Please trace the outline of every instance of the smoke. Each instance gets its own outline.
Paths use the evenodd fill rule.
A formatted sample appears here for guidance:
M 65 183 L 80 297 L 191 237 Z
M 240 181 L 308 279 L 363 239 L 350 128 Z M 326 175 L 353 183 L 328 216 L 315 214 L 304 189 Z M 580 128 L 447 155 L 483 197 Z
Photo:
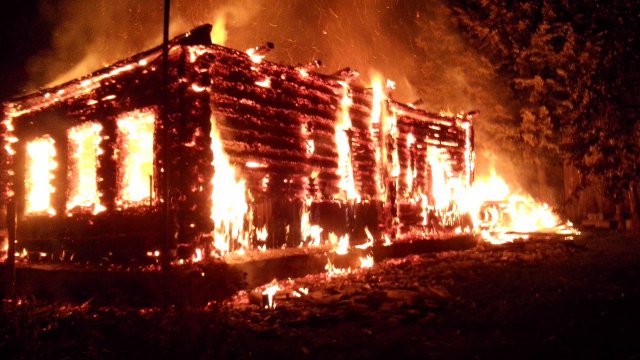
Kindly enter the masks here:
M 225 17 L 228 33 L 227 46 L 242 50 L 272 41 L 277 46 L 269 56 L 269 60 L 292 65 L 308 63 L 320 59 L 325 67 L 320 72 L 332 73 L 348 66 L 361 72 L 363 84 L 368 85 L 370 71 L 374 69 L 397 82 L 399 88 L 395 95 L 400 100 L 409 101 L 414 94 L 406 75 L 416 67 L 417 56 L 411 51 L 415 33 L 406 27 L 415 27 L 412 17 L 405 19 L 414 10 L 397 1 L 372 1 L 368 0 L 340 1 L 308 1 L 298 0 L 288 1 L 244 0 L 239 1 L 176 0 L 172 1 L 170 34 L 174 36 L 204 23 L 211 23 L 221 16 Z M 51 86 L 79 77 L 151 47 L 161 44 L 163 1 L 143 2 L 132 0 L 77 2 L 62 2 L 43 0 L 40 7 L 41 17 L 54 23 L 50 48 L 31 59 L 28 65 L 31 88 Z
M 268 60 L 293 65 L 310 63 L 315 60 L 321 60 L 324 67 L 318 71 L 329 73 L 348 67 L 360 71 L 362 85 L 369 85 L 369 76 L 375 72 L 395 81 L 398 86 L 393 98 L 410 103 L 418 97 L 415 84 L 426 58 L 416 43 L 424 17 L 438 2 L 406 2 L 395 0 L 281 0 L 241 0 L 237 1 L 173 0 L 172 4 L 170 34 L 175 36 L 203 23 L 211 23 L 223 15 L 228 33 L 227 46 L 243 50 L 271 41 L 277 46 L 269 56 Z M 163 1 L 105 0 L 62 2 L 51 0 L 42 0 L 40 10 L 42 18 L 54 24 L 50 48 L 31 59 L 28 65 L 31 89 L 55 85 L 84 75 L 119 60 L 160 44 L 162 31 Z M 430 110 L 435 111 L 448 107 L 448 103 L 430 104 Z M 470 110 L 466 107 L 452 110 Z
M 479 109 L 481 115 L 475 123 L 477 152 L 477 169 L 480 176 L 493 164 L 509 183 L 525 178 L 520 171 L 511 171 L 509 151 L 502 146 L 509 141 L 496 135 L 501 125 L 512 122 L 515 114 L 508 84 L 497 76 L 488 61 L 466 43 L 451 20 L 453 15 L 442 0 L 412 1 L 388 0 L 228 0 L 219 1 L 198 0 L 173 0 L 172 4 L 170 34 L 175 36 L 203 23 L 212 23 L 222 15 L 225 19 L 228 35 L 226 46 L 243 50 L 271 41 L 276 47 L 267 57 L 271 61 L 293 65 L 310 63 L 320 59 L 324 67 L 319 72 L 330 73 L 349 67 L 360 72 L 362 85 L 369 86 L 369 76 L 375 72 L 395 81 L 398 89 L 392 95 L 397 101 L 412 102 L 421 97 L 423 108 L 433 112 L 444 110 L 455 113 Z M 163 1 L 114 0 L 68 1 L 41 0 L 41 17 L 55 24 L 50 47 L 29 62 L 30 84 L 32 89 L 62 83 L 86 74 L 161 43 L 163 7 Z

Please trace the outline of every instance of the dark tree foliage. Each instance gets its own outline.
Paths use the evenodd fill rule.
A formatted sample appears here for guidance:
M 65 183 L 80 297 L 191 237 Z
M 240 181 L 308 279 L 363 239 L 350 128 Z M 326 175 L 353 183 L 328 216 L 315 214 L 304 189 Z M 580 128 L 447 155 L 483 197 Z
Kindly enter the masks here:
M 565 159 L 578 168 L 585 180 L 595 176 L 601 179 L 612 196 L 632 188 L 640 172 L 640 126 L 639 122 L 640 82 L 640 6 L 632 0 L 597 1 L 539 0 L 510 1 L 506 0 L 452 0 L 450 4 L 454 17 L 467 40 L 489 59 L 496 73 L 508 79 L 517 107 L 515 145 L 542 170 Z

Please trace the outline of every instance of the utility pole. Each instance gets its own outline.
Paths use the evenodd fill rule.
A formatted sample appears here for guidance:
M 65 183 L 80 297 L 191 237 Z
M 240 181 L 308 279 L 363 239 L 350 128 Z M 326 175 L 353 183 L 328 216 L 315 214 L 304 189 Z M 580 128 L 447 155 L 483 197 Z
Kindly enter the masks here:
M 162 189 L 163 198 L 162 215 L 164 225 L 162 231 L 161 242 L 161 265 L 163 270 L 169 270 L 171 260 L 170 251 L 173 234 L 173 227 L 171 223 L 170 184 L 170 172 L 169 165 L 170 159 L 169 152 L 170 154 L 169 117 L 169 40 L 170 0 L 164 0 L 163 29 L 162 62 L 162 87 L 161 110 L 162 158 L 162 166 L 164 169 L 164 179 Z

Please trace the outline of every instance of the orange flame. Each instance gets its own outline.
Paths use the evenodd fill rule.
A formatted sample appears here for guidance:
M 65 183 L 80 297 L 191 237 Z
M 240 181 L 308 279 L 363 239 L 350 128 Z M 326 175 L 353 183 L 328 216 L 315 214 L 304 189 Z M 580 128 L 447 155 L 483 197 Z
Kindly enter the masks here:
M 301 221 L 302 244 L 306 244 L 310 246 L 319 246 L 321 242 L 321 233 L 323 232 L 323 228 L 318 225 L 311 225 L 310 220 L 310 214 L 309 210 L 312 202 L 312 198 L 308 198 L 305 202 L 302 214 Z
M 375 147 L 375 158 L 377 166 L 375 170 L 375 182 L 377 186 L 379 200 L 385 201 L 386 197 L 385 190 L 385 185 L 381 179 L 381 170 L 384 171 L 384 162 L 386 159 L 385 146 L 384 141 L 385 137 L 381 132 L 382 128 L 381 124 L 381 120 L 384 120 L 383 113 L 384 104 L 386 101 L 386 96 L 383 85 L 383 79 L 378 73 L 372 74 L 372 102 L 371 117 L 369 129 L 371 136 L 375 143 L 381 144 Z
M 475 215 L 474 223 L 486 241 L 497 244 L 512 241 L 518 238 L 526 238 L 528 233 L 536 232 L 575 235 L 580 234 L 570 222 L 563 222 L 548 204 L 535 201 L 531 196 L 513 192 L 503 179 L 491 167 L 489 177 L 481 179 L 476 179 L 469 196 L 471 213 Z
M 248 247 L 248 234 L 244 226 L 245 217 L 249 209 L 246 197 L 245 181 L 237 178 L 235 169 L 230 163 L 225 153 L 215 117 L 211 115 L 211 147 L 213 158 L 214 175 L 212 181 L 213 188 L 212 199 L 213 203 L 211 217 L 214 223 L 214 246 L 222 255 L 231 251 L 230 245 L 233 239 Z
M 224 14 L 220 14 L 215 20 L 210 35 L 212 44 L 225 45 L 227 38 L 226 23 L 226 19 Z
M 349 250 L 349 235 L 345 234 L 339 237 L 332 232 L 330 233 L 329 234 L 329 238 L 332 245 L 336 254 L 343 255 L 347 254 Z
M 374 260 L 373 256 L 369 255 L 362 257 L 359 258 L 360 264 L 360 268 L 372 268 L 374 264 Z
M 340 198 L 346 200 L 355 200 L 359 202 L 360 196 L 356 190 L 351 157 L 350 141 L 347 132 L 351 129 L 352 125 L 349 112 L 352 104 L 352 100 L 349 89 L 349 85 L 345 82 L 339 82 L 343 88 L 343 96 L 341 100 L 341 105 L 336 125 L 336 132 L 335 137 L 338 153 L 338 168 L 336 173 L 340 176 L 339 187 L 341 190 Z
M 26 213 L 31 214 L 47 214 L 52 216 L 56 214 L 52 206 L 52 194 L 56 191 L 52 183 L 54 176 L 53 171 L 57 168 L 57 164 L 55 160 L 56 152 L 53 139 L 48 134 L 32 141 L 27 144 L 27 157 L 26 162 L 27 170 L 25 176 L 25 188 L 27 194 L 26 201 Z
M 92 209 L 92 213 L 96 214 L 106 209 L 100 203 L 100 194 L 97 188 L 97 176 L 98 156 L 103 152 L 100 148 L 101 139 L 100 134 L 102 127 L 100 124 L 92 122 L 71 128 L 68 132 L 69 148 L 70 157 L 69 160 L 68 189 L 69 195 L 67 203 L 67 213 L 77 207 L 81 208 Z
M 268 301 L 268 302 L 265 306 L 265 308 L 270 309 L 275 309 L 276 305 L 274 298 L 275 294 L 282 289 L 278 284 L 275 278 L 273 281 L 263 290 L 262 295 L 267 295 Z
M 117 121 L 120 138 L 118 144 L 119 171 L 121 180 L 119 192 L 116 203 L 121 206 L 127 207 L 140 204 L 152 197 L 150 183 L 153 178 L 153 140 L 155 115 L 152 111 L 135 111 L 124 114 Z

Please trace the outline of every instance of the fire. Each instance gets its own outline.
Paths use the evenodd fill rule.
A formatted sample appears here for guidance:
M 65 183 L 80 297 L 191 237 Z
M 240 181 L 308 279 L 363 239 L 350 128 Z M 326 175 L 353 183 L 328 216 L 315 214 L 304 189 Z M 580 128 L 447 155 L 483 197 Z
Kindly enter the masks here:
M 416 174 L 416 170 L 414 166 L 410 160 L 407 165 L 406 176 L 407 190 L 410 195 L 413 191 L 413 179 L 415 178 Z M 415 144 L 416 140 L 413 134 L 409 133 L 406 140 L 408 149 L 409 148 L 410 150 L 414 144 Z
M 333 233 L 329 233 L 329 237 L 330 241 L 334 248 L 335 253 L 340 255 L 344 255 L 348 253 L 349 249 L 349 235 L 345 234 L 339 237 Z
M 362 257 L 359 258 L 360 264 L 360 268 L 372 268 L 374 264 L 374 260 L 373 256 L 369 255 Z
M 321 241 L 321 233 L 323 232 L 323 228 L 318 225 L 311 225 L 310 220 L 310 212 L 309 210 L 312 202 L 312 198 L 307 198 L 305 202 L 302 214 L 301 221 L 301 226 L 302 240 L 301 245 L 306 244 L 310 246 L 316 246 L 320 245 Z
M 103 152 L 100 148 L 102 126 L 97 123 L 86 123 L 86 124 L 74 127 L 68 131 L 69 151 L 71 155 L 69 159 L 68 188 L 69 187 L 68 193 L 67 210 L 68 213 L 76 207 L 90 209 L 95 214 L 105 210 L 104 206 L 100 205 L 100 194 L 97 188 L 97 178 L 98 156 Z
M 339 186 L 341 190 L 341 198 L 348 200 L 355 200 L 359 202 L 360 196 L 356 190 L 351 157 L 350 142 L 348 133 L 352 126 L 349 112 L 352 104 L 352 99 L 349 90 L 349 85 L 345 82 L 341 82 L 343 89 L 343 95 L 340 109 L 336 124 L 336 130 L 335 137 L 338 153 L 338 169 L 336 172 L 340 177 Z
M 535 232 L 564 234 L 569 235 L 580 233 L 572 227 L 571 222 L 563 223 L 548 204 L 535 201 L 531 196 L 513 192 L 504 180 L 491 168 L 489 177 L 484 179 L 476 179 L 469 195 L 471 213 L 475 215 L 474 224 L 476 224 L 476 230 L 482 234 L 484 240 L 498 244 L 512 241 L 517 238 L 528 237 L 527 233 Z
M 271 87 L 271 81 L 269 77 L 265 77 L 261 80 L 255 81 L 255 84 L 261 87 L 267 88 Z
M 217 17 L 214 23 L 210 34 L 211 38 L 211 42 L 214 44 L 223 45 L 225 44 L 227 39 L 226 22 L 225 16 L 222 14 Z
M 374 238 L 369 229 L 367 228 L 369 227 L 365 227 L 364 230 L 367 237 L 367 242 L 366 242 L 363 244 L 359 245 L 355 245 L 356 248 L 361 249 L 365 249 L 373 247 L 374 243 Z
M 355 269 L 355 270 L 350 267 L 345 268 L 337 267 L 332 263 L 331 259 L 327 259 L 327 264 L 325 265 L 325 269 L 329 277 L 342 276 L 354 273 L 358 268 Z M 359 264 L 359 269 L 363 269 L 372 268 L 374 265 L 374 259 L 372 255 L 365 255 L 367 256 L 362 256 L 358 258 Z
M 384 91 L 382 78 L 379 74 L 375 73 L 372 76 L 372 103 L 371 116 L 369 129 L 373 141 L 381 145 L 375 148 L 375 158 L 377 166 L 375 170 L 375 178 L 377 186 L 379 200 L 385 201 L 385 186 L 381 179 L 381 171 L 384 172 L 384 159 L 386 159 L 386 146 L 384 146 L 384 141 L 385 137 L 381 133 L 381 119 L 383 119 L 383 109 L 386 102 L 386 95 Z
M 444 157 L 447 155 L 442 151 L 433 147 L 429 147 L 427 150 L 427 155 L 428 163 L 430 167 L 432 176 L 432 184 L 435 209 L 446 209 L 449 205 L 451 201 L 451 191 L 449 188 L 447 169 L 446 163 Z
M 7 237 L 0 235 L 0 240 L 1 238 L 0 245 L 0 262 L 5 262 L 8 256 L 9 245 L 9 241 Z
M 197 263 L 202 261 L 204 258 L 204 252 L 201 248 L 197 248 L 194 250 L 194 254 L 192 256 L 191 260 L 193 263 Z
M 26 162 L 27 170 L 25 176 L 26 204 L 26 214 L 47 214 L 53 216 L 56 212 L 52 206 L 52 194 L 56 191 L 52 183 L 54 178 L 53 171 L 57 168 L 57 164 L 55 160 L 56 155 L 55 142 L 48 134 L 32 141 L 27 144 L 27 157 Z
M 352 271 L 351 267 L 346 269 L 337 267 L 332 263 L 330 259 L 328 259 L 326 264 L 325 267 L 326 272 L 329 277 L 340 276 L 350 274 Z
M 248 55 L 252 62 L 257 63 L 255 64 L 260 64 L 265 56 L 265 54 L 260 52 L 258 48 L 251 48 L 247 50 L 246 51 L 247 56 Z
M 215 117 L 211 115 L 211 147 L 213 158 L 214 175 L 212 179 L 213 190 L 212 195 L 212 207 L 211 218 L 214 223 L 214 246 L 222 255 L 231 251 L 231 241 L 236 240 L 241 243 L 247 243 L 248 235 L 244 227 L 245 217 L 249 209 L 246 196 L 245 180 L 238 179 L 235 169 L 230 163 L 225 153 Z
M 146 200 L 152 198 L 153 166 L 153 140 L 155 116 L 151 111 L 135 111 L 125 114 L 117 120 L 117 124 L 119 132 L 118 147 L 117 151 L 119 164 L 118 168 L 120 183 L 120 189 L 117 200 L 118 205 L 127 207 L 140 204 Z
M 15 150 L 12 144 L 18 142 L 18 138 L 13 135 L 15 129 L 13 125 L 12 117 L 10 115 L 1 122 L 7 131 L 4 143 L 4 149 L 9 156 L 15 155 Z
M 275 294 L 282 289 L 278 284 L 275 278 L 269 285 L 268 284 L 264 290 L 263 289 L 262 295 L 266 295 L 268 299 L 268 303 L 265 306 L 265 308 L 270 309 L 275 309 L 276 305 L 274 298 Z

